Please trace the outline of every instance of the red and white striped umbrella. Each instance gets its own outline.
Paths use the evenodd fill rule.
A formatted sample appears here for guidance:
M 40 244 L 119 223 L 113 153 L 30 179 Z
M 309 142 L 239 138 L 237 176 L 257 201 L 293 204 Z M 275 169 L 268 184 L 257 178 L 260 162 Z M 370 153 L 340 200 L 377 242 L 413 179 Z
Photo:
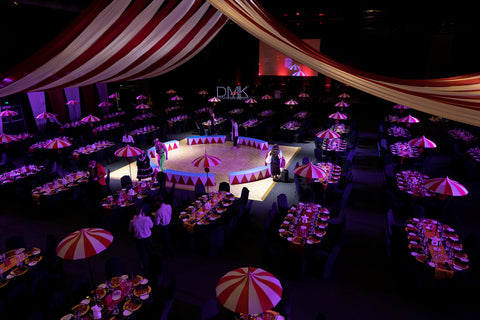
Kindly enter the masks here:
M 44 112 L 40 113 L 40 114 L 36 116 L 36 119 L 46 119 L 56 117 L 56 115 L 48 112 Z
M 143 153 L 144 152 L 140 149 L 136 147 L 131 146 L 127 144 L 127 146 L 120 148 L 114 152 L 114 155 L 118 157 L 134 157 L 139 155 Z
M 342 100 L 334 105 L 337 107 L 348 107 L 351 105 L 343 100 Z
M 444 178 L 438 178 L 428 179 L 424 181 L 424 187 L 436 193 L 452 196 L 464 196 L 468 194 L 468 190 L 462 185 L 456 181 L 449 179 L 448 176 Z
M 66 102 L 66 105 L 71 106 L 79 104 L 80 102 L 76 100 L 70 100 Z
M 278 304 L 282 296 L 283 289 L 279 280 L 271 273 L 260 268 L 244 267 L 227 272 L 218 282 L 216 288 L 216 296 L 222 305 L 233 312 L 251 315 L 262 313 L 272 308 Z
M 250 98 L 244 101 L 246 103 L 253 104 L 257 103 L 257 100 L 253 99 L 254 98 Z
M 102 120 L 98 117 L 94 116 L 90 114 L 90 115 L 87 116 L 81 119 L 82 122 L 98 122 Z
M 0 133 L 0 142 L 1 144 L 8 143 L 14 141 L 18 140 L 17 139 L 15 136 L 2 133 Z
M 193 160 L 192 164 L 196 167 L 200 167 L 207 168 L 215 166 L 221 164 L 221 162 L 222 162 L 220 158 L 213 156 L 211 156 L 205 153 L 206 154 Z
M 108 101 L 103 101 L 97 106 L 100 107 L 107 107 L 112 105 L 112 103 Z
M 198 94 L 202 95 L 206 95 L 209 93 L 205 90 L 202 90 L 198 92 Z
M 298 97 L 303 98 L 307 98 L 311 96 L 307 93 L 303 92 L 299 94 Z
M 346 93 L 343 93 L 338 96 L 338 97 L 343 99 L 346 98 L 350 98 L 350 95 Z
M 53 141 L 52 141 L 44 146 L 45 149 L 59 149 L 67 147 L 72 145 L 72 143 L 65 139 L 58 138 L 54 138 Z
M 410 115 L 407 116 L 399 119 L 398 122 L 409 123 L 419 123 L 420 121 L 419 119 Z
M 327 173 L 320 167 L 310 162 L 310 163 L 298 166 L 293 169 L 294 174 L 304 177 L 312 179 L 324 179 L 327 177 Z
M 143 100 L 148 99 L 148 96 L 146 96 L 142 94 L 141 94 L 135 98 L 137 99 L 135 100 Z
M 331 114 L 327 117 L 331 119 L 341 120 L 345 120 L 347 119 L 347 115 L 344 114 L 339 112 L 336 112 Z
M 177 95 L 176 95 L 170 99 L 173 101 L 179 101 L 183 100 L 183 98 Z
M 331 130 L 332 129 L 326 129 L 328 130 L 321 131 L 315 135 L 317 136 L 317 137 L 325 139 L 332 139 L 339 138 L 340 136 L 340 134 L 336 132 Z
M 56 249 L 57 256 L 67 260 L 75 260 L 84 259 L 95 255 L 105 250 L 113 242 L 113 235 L 109 232 L 100 228 L 83 228 L 70 234 L 59 243 Z
M 217 102 L 221 102 L 221 100 L 219 98 L 215 97 L 211 98 L 207 101 L 216 103 Z
M 16 116 L 19 114 L 15 111 L 11 110 L 5 110 L 0 112 L 0 117 L 9 117 Z
M 293 72 L 292 76 L 301 77 L 309 76 L 306 72 L 302 71 L 298 71 L 294 73 Z
M 424 136 L 418 138 L 416 138 L 409 141 L 407 142 L 412 146 L 413 146 L 425 148 L 436 148 L 437 146 L 433 141 L 428 139 Z
M 138 105 L 137 104 L 136 109 L 141 110 L 149 109 L 150 107 L 149 105 L 142 103 Z
M 107 97 L 109 98 L 113 98 L 111 99 L 115 98 L 115 99 L 119 98 L 119 95 L 115 93 L 112 94 Z
M 175 90 L 171 89 L 165 92 L 168 94 L 176 94 L 177 92 Z
M 297 65 L 297 64 L 293 64 L 289 66 L 288 69 L 292 71 L 299 71 L 301 70 L 300 66 Z
M 404 105 L 398 104 L 396 105 L 394 105 L 393 107 L 394 109 L 405 110 L 410 108 Z
M 286 100 L 285 105 L 298 105 L 298 102 L 292 99 L 291 99 L 287 101 Z
M 267 94 L 263 96 L 260 98 L 263 100 L 271 100 L 274 98 L 270 95 Z

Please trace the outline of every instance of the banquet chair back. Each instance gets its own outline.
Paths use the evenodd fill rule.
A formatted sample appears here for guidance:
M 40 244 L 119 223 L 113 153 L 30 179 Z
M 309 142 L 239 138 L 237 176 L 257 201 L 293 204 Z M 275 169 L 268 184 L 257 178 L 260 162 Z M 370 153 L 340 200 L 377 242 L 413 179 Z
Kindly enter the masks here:
M 111 279 L 109 278 L 115 277 L 122 276 L 120 275 L 126 274 L 126 267 L 125 260 L 121 257 L 111 257 L 106 261 L 105 266 L 105 272 L 106 278 Z
M 249 198 L 249 189 L 247 187 L 243 187 L 241 191 L 241 194 L 240 201 L 243 205 L 247 205 L 246 204 Z
M 25 248 L 26 246 L 25 240 L 23 236 L 19 235 L 15 235 L 8 237 L 6 240 L 6 251 L 9 251 L 15 249 L 21 248 Z
M 284 193 L 282 193 L 277 196 L 277 203 L 278 209 L 280 213 L 283 216 L 285 216 L 289 208 L 288 200 L 286 194 Z
M 302 164 L 304 165 L 310 163 L 310 160 L 308 156 L 306 156 L 302 158 Z
M 219 185 L 219 191 L 231 192 L 230 191 L 230 184 L 228 182 L 224 181 L 222 181 Z
M 197 183 L 195 186 L 195 197 L 197 198 L 201 196 L 206 194 L 206 192 L 205 187 L 203 183 Z
M 215 298 L 210 298 L 202 305 L 201 312 L 201 320 L 211 320 L 220 319 L 220 314 L 218 304 L 218 300 Z
M 121 187 L 129 189 L 128 188 L 132 187 L 132 180 L 130 176 L 129 175 L 125 175 L 123 176 L 122 176 L 120 181 L 121 183 Z

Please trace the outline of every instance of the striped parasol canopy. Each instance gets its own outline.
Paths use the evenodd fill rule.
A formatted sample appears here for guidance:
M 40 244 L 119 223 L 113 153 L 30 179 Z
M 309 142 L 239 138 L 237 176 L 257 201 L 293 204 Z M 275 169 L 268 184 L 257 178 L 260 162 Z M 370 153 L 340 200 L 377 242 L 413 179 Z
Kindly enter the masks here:
M 142 110 L 149 109 L 150 107 L 149 105 L 142 103 L 138 105 L 135 108 L 138 110 Z
M 66 105 L 71 106 L 76 105 L 80 103 L 78 100 L 70 100 L 66 102 Z
M 175 90 L 171 89 L 165 92 L 168 94 L 176 94 L 177 92 Z
M 344 114 L 337 111 L 338 112 L 333 113 L 328 116 L 328 118 L 332 119 L 341 120 L 345 120 L 347 119 L 347 115 Z
M 173 101 L 182 101 L 183 99 L 183 98 L 177 95 L 176 95 L 170 99 Z
M 296 175 L 312 179 L 324 179 L 327 177 L 327 173 L 320 167 L 310 162 L 310 163 L 302 165 L 295 167 L 293 171 Z
M 141 94 L 135 98 L 137 99 L 135 100 L 143 100 L 148 99 L 148 96 L 146 96 L 142 94 Z
M 114 155 L 118 157 L 134 157 L 139 155 L 143 153 L 144 152 L 140 149 L 136 147 L 131 146 L 127 144 L 125 147 L 120 148 L 114 152 Z
M 209 93 L 205 90 L 202 90 L 198 92 L 198 94 L 202 95 L 206 95 Z
M 72 143 L 65 139 L 59 138 L 54 138 L 52 141 L 44 146 L 45 149 L 60 149 L 71 146 L 72 144 Z
M 306 72 L 299 70 L 301 71 L 298 71 L 292 74 L 292 76 L 301 77 L 309 76 Z
M 108 101 L 103 101 L 97 106 L 100 107 L 107 107 L 112 105 L 112 103 Z
M 257 103 L 257 100 L 253 99 L 254 98 L 250 98 L 244 101 L 246 103 L 253 104 Z
M 5 110 L 0 112 L 0 117 L 9 117 L 16 116 L 19 114 L 15 111 L 11 110 Z
M 117 99 L 119 98 L 119 95 L 115 93 L 112 94 L 107 97 L 112 99 L 114 98 Z
M 340 138 L 340 134 L 336 132 L 331 130 L 332 129 L 326 129 L 328 130 L 321 131 L 315 135 L 317 136 L 317 137 L 325 139 L 331 139 Z
M 307 98 L 311 96 L 307 93 L 303 92 L 299 94 L 298 97 L 303 98 Z
M 398 122 L 409 123 L 419 123 L 420 121 L 419 119 L 410 115 L 407 116 L 399 119 Z
M 56 249 L 57 256 L 67 260 L 76 260 L 88 258 L 101 252 L 108 248 L 113 241 L 113 236 L 110 232 L 100 228 L 83 228 L 70 234 L 59 243 Z
M 207 101 L 215 103 L 217 102 L 221 102 L 221 100 L 219 98 L 215 97 L 211 98 Z
M 438 178 L 428 179 L 424 181 L 424 186 L 433 192 L 444 195 L 455 196 L 464 196 L 468 194 L 468 190 L 462 185 L 456 181 L 451 179 L 450 180 L 448 176 L 444 178 Z
M 424 136 L 418 138 L 416 138 L 409 141 L 407 142 L 412 146 L 413 146 L 425 148 L 435 148 L 438 146 L 433 141 L 428 139 Z
M 342 99 L 349 98 L 350 98 L 350 95 L 346 93 L 343 93 L 338 96 L 338 97 Z
M 206 154 L 193 160 L 192 164 L 196 167 L 200 167 L 207 168 L 215 166 L 221 164 L 221 159 L 217 157 L 208 155 L 209 154 L 205 153 Z
M 301 67 L 299 65 L 295 64 L 291 64 L 288 68 L 289 70 L 294 71 L 300 71 L 301 69 Z
M 102 120 L 98 117 L 94 116 L 90 114 L 90 115 L 87 116 L 81 119 L 82 122 L 98 122 Z
M 287 101 L 286 100 L 285 105 L 298 105 L 298 102 L 292 99 L 291 99 Z
M 393 106 L 394 109 L 403 110 L 409 109 L 410 108 L 404 105 L 398 104 L 397 104 Z
M 8 143 L 14 141 L 18 140 L 17 139 L 15 136 L 7 134 L 1 133 L 0 134 L 0 142 L 1 144 Z
M 222 305 L 233 312 L 251 315 L 262 313 L 272 308 L 278 304 L 282 296 L 283 289 L 279 280 L 271 273 L 260 268 L 247 267 L 243 267 L 227 272 L 218 282 L 216 288 L 216 296 Z
M 47 119 L 56 117 L 56 115 L 48 112 L 44 112 L 40 113 L 40 114 L 36 116 L 36 119 Z
M 270 95 L 267 94 L 263 96 L 260 98 L 263 100 L 271 100 L 274 98 Z
M 335 107 L 348 107 L 351 105 L 343 100 L 342 100 L 334 105 L 336 106 Z

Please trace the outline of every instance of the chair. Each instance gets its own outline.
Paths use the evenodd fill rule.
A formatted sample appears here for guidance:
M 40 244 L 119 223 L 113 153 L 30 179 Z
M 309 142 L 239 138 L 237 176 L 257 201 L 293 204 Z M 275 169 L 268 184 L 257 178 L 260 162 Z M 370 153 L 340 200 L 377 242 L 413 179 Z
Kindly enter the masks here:
M 306 156 L 302 158 L 302 164 L 304 165 L 310 163 L 310 160 L 308 156 Z
M 120 181 L 121 183 L 121 187 L 127 189 L 132 187 L 133 183 L 131 177 L 129 175 L 126 175 L 122 176 Z
M 245 187 L 243 187 L 241 193 L 240 202 L 246 205 L 247 201 L 249 197 L 249 189 Z
M 231 192 L 230 191 L 230 184 L 228 182 L 224 181 L 222 181 L 219 185 L 219 191 Z
M 79 274 L 74 277 L 70 285 L 70 289 L 73 301 L 79 301 L 87 295 L 91 289 L 90 280 L 88 276 L 89 275 L 82 273 L 84 274 Z
M 206 192 L 204 184 L 200 183 L 197 183 L 195 186 L 195 197 L 197 198 L 201 196 L 206 194 Z
M 209 320 L 220 319 L 220 314 L 218 306 L 218 300 L 215 298 L 210 298 L 202 305 L 201 312 L 201 320 Z
M 63 289 L 57 289 L 49 296 L 48 303 L 48 319 L 57 319 L 61 317 L 69 311 L 71 307 L 71 305 L 67 291 Z
M 289 208 L 287 197 L 285 193 L 282 193 L 277 196 L 277 204 L 279 213 L 284 217 L 286 215 Z

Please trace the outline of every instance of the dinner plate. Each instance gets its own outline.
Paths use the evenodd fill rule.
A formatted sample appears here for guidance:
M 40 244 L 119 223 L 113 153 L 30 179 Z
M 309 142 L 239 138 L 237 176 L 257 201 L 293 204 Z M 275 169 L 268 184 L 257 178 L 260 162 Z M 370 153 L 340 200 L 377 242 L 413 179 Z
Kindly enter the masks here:
M 290 224 L 290 222 L 285 220 L 284 222 L 283 220 L 283 224 L 288 225 Z
M 455 264 L 454 263 L 453 268 L 458 271 L 462 271 L 465 269 L 461 267 Z
M 433 251 L 437 252 L 441 252 L 443 250 L 439 247 L 433 247 Z
M 459 259 L 464 262 L 469 262 L 469 259 L 466 257 L 460 257 Z
M 86 298 L 84 299 L 79 303 L 84 304 L 90 304 L 91 300 L 90 302 L 90 299 Z
M 291 240 L 292 242 L 294 238 L 292 237 L 288 237 L 287 240 L 291 242 Z
M 436 263 L 435 263 L 431 261 L 427 263 L 429 264 L 428 265 L 434 268 L 436 267 Z
M 413 236 L 417 236 L 417 234 L 413 232 L 409 232 L 408 235 Z
M 132 312 L 128 310 L 124 310 L 123 312 L 123 316 L 127 317 L 131 315 L 132 313 Z
M 74 315 L 72 314 L 66 314 L 68 315 L 64 315 L 61 319 L 62 320 L 69 320 L 74 318 Z
M 283 233 L 287 230 L 283 229 L 279 229 L 280 234 L 281 233 Z
M 140 297 L 141 300 L 145 300 L 149 298 L 149 294 L 145 294 L 141 296 Z
M 411 255 L 415 257 L 419 255 L 420 254 L 414 251 L 411 251 Z
M 9 273 L 6 277 L 6 279 L 10 279 L 14 278 L 14 275 L 10 274 Z

